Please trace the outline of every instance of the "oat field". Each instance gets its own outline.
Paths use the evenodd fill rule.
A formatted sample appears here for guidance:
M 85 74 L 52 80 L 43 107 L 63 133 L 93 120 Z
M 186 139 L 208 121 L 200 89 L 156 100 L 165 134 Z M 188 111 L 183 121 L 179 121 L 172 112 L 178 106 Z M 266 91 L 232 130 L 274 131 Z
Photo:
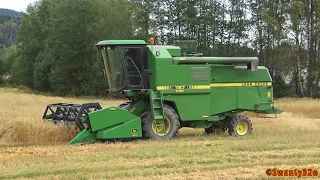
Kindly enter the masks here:
M 106 99 L 72 98 L 50 97 L 24 93 L 16 89 L 0 88 L 0 179 L 139 179 L 192 179 L 196 180 L 201 179 L 288 179 L 282 176 L 277 178 L 265 175 L 268 168 L 287 169 L 297 169 L 310 168 L 320 171 L 320 100 L 304 99 L 281 99 L 276 101 L 275 106 L 286 111 L 277 118 L 258 118 L 255 114 L 247 113 L 253 124 L 253 135 L 246 137 L 231 137 L 227 135 L 205 135 L 202 129 L 182 128 L 177 138 L 167 141 L 148 141 L 142 140 L 104 144 L 100 143 L 81 146 L 66 146 L 76 133 L 71 127 L 62 127 L 45 123 L 41 120 L 46 104 L 60 102 L 71 102 L 75 103 L 98 102 L 104 107 L 121 103 L 121 101 L 115 101 Z

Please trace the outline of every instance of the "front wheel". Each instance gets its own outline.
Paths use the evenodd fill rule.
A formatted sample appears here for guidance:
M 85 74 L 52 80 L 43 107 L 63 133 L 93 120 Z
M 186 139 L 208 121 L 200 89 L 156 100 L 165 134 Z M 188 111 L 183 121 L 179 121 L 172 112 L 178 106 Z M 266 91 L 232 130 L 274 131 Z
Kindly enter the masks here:
M 246 117 L 241 115 L 237 115 L 237 116 L 233 118 L 230 122 L 228 130 L 229 134 L 233 136 L 241 136 L 250 135 L 252 132 L 252 124 L 250 120 Z
M 144 138 L 162 140 L 174 138 L 178 133 L 179 132 L 180 124 L 179 118 L 176 112 L 173 108 L 168 105 L 164 104 L 163 111 L 164 109 L 164 119 L 158 120 L 153 120 L 152 113 L 150 109 L 143 113 L 141 117 L 142 121 L 142 130 L 143 136 Z

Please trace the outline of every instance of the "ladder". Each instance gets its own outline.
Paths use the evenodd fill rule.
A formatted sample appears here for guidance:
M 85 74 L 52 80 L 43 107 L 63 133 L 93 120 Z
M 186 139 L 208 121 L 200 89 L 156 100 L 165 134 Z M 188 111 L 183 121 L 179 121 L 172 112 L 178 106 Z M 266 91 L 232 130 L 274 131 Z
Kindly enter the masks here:
M 150 91 L 150 100 L 151 108 L 154 120 L 160 120 L 164 119 L 163 104 L 163 99 L 162 92 L 160 91 Z

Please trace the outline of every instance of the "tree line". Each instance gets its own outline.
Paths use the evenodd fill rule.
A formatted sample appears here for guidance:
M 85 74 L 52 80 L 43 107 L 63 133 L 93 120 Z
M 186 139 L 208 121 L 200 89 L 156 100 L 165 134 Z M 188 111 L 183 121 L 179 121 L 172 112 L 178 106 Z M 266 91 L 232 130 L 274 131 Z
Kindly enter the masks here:
M 20 20 L 21 13 L 18 12 L 13 10 L 5 9 L 0 8 L 0 48 L 7 48 L 16 44 L 18 39 L 18 32 L 19 28 Z
M 320 97 L 319 87 L 320 75 L 319 69 L 320 43 L 320 0 L 178 0 L 46 0 L 41 0 L 28 7 L 26 12 L 22 14 L 17 48 L 11 48 L 10 61 L 6 61 L 8 73 L 11 77 L 13 83 L 24 85 L 36 90 L 50 92 L 60 95 L 72 94 L 77 95 L 104 95 L 108 86 L 103 77 L 103 67 L 100 55 L 96 50 L 94 44 L 101 40 L 108 39 L 141 39 L 148 40 L 151 36 L 166 44 L 172 44 L 175 39 L 194 39 L 198 41 L 198 51 L 207 56 L 258 56 L 261 64 L 268 68 L 274 81 L 275 91 L 275 96 L 279 97 L 288 96 L 295 96 Z

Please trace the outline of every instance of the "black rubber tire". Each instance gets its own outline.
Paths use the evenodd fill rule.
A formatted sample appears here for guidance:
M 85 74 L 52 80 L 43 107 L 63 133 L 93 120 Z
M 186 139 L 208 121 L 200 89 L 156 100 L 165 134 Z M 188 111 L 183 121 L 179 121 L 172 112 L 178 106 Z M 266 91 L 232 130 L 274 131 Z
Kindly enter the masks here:
M 226 127 L 222 126 L 216 127 L 218 126 L 212 126 L 208 128 L 205 128 L 205 133 L 207 134 L 220 135 L 225 133 L 227 129 Z
M 228 129 L 228 133 L 232 136 L 242 136 L 251 135 L 252 133 L 252 124 L 250 120 L 249 121 L 248 117 L 242 115 L 238 115 L 230 121 Z M 248 128 L 247 132 L 245 133 L 247 134 L 242 135 L 238 134 L 237 130 L 236 129 L 237 124 L 241 122 L 243 122 L 247 124 Z
M 170 123 L 170 128 L 169 132 L 165 135 L 164 136 L 160 136 L 154 133 L 152 129 L 152 123 L 153 119 L 152 117 L 152 113 L 150 109 L 148 109 L 141 115 L 142 123 L 142 131 L 143 137 L 148 139 L 163 140 L 171 139 L 175 137 L 179 132 L 180 124 L 179 118 L 176 112 L 173 108 L 168 105 L 164 104 L 163 111 L 164 109 L 164 115 L 169 119 Z

